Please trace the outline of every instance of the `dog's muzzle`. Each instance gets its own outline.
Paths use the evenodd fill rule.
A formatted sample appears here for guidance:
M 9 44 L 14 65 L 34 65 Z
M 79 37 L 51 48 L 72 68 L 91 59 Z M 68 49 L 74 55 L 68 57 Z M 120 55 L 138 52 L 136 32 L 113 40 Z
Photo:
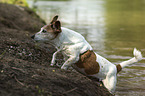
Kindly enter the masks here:
M 32 35 L 31 38 L 34 39 L 35 35 Z

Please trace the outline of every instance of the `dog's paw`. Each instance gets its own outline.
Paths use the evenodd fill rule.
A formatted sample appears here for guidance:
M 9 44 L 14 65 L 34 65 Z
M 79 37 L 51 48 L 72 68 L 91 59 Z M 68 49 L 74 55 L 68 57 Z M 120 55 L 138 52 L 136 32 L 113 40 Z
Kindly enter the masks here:
M 67 70 L 69 68 L 67 67 L 62 66 L 61 69 L 63 70 Z
M 56 64 L 52 63 L 51 62 L 50 66 L 54 66 Z

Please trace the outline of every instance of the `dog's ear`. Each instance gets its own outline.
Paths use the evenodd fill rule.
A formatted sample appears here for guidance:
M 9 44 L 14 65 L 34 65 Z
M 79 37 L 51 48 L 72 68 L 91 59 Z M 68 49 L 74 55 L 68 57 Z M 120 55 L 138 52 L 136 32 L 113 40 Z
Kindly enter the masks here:
M 54 16 L 51 22 L 52 25 L 54 21 L 55 22 L 56 22 L 58 18 L 58 15 L 57 15 L 55 16 Z
M 59 33 L 63 30 L 61 30 L 61 25 L 60 21 L 56 21 L 54 25 L 57 33 Z

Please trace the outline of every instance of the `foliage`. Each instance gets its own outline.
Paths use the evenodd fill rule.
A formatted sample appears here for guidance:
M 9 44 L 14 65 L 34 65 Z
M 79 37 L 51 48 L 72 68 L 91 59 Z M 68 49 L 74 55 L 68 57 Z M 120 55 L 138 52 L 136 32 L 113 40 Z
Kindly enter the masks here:
M 26 0 L 0 0 L 0 2 L 4 3 L 13 4 L 17 5 L 24 6 L 28 7 L 28 2 L 27 4 Z

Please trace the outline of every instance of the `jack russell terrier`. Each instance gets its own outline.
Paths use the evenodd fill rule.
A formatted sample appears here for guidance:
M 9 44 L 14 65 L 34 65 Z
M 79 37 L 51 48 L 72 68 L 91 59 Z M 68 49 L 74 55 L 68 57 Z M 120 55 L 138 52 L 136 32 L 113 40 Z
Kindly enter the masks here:
M 60 21 L 58 20 L 58 16 L 55 16 L 50 23 L 50 24 L 43 26 L 40 31 L 31 37 L 33 39 L 36 41 L 41 42 L 45 42 L 49 43 L 53 45 L 57 48 L 57 50 L 53 55 L 51 63 L 51 67 L 52 66 L 56 63 L 56 54 L 61 51 L 64 56 L 66 57 L 67 55 L 68 59 L 65 62 L 61 67 L 61 69 L 67 70 L 71 65 L 74 69 L 83 74 L 86 76 L 94 78 L 99 78 L 100 81 L 102 81 L 103 85 L 108 89 L 110 93 L 114 93 L 117 81 L 117 73 L 121 71 L 122 69 L 123 68 L 129 65 L 139 61 L 142 59 L 142 55 L 140 51 L 135 48 L 134 47 L 133 55 L 134 53 L 134 57 L 117 65 L 115 65 L 110 62 L 106 59 L 94 52 L 91 46 L 85 39 L 82 35 L 72 30 L 62 27 Z

